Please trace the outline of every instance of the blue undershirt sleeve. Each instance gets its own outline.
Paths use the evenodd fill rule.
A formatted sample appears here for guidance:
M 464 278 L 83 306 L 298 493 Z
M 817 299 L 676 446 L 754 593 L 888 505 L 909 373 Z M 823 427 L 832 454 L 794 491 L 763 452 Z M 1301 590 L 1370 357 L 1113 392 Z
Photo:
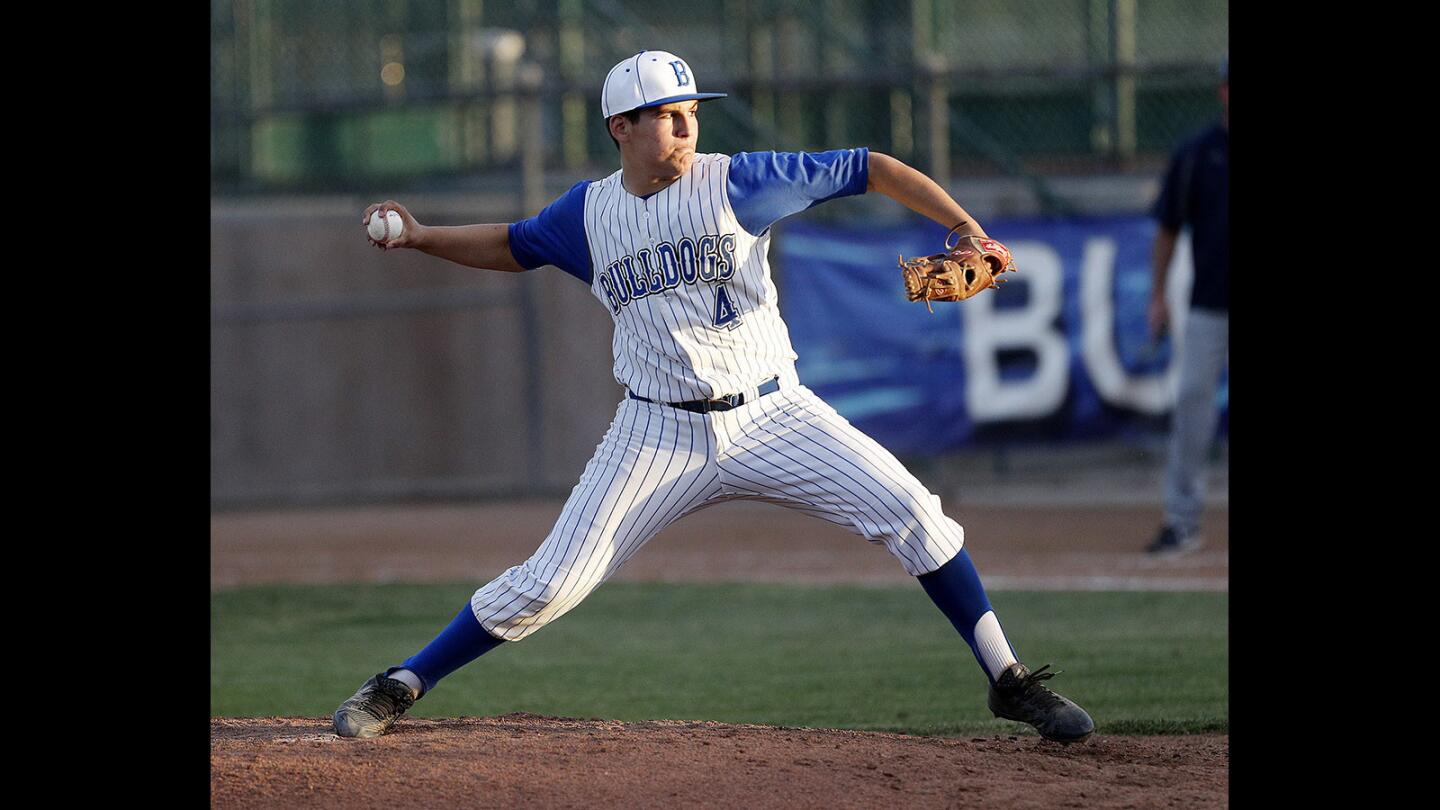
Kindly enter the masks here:
M 830 199 L 866 193 L 868 182 L 868 147 L 813 153 L 758 152 L 737 154 L 731 157 L 727 186 L 732 209 L 740 223 L 750 235 L 761 235 L 776 221 Z
M 552 264 L 589 285 L 593 277 L 586 231 L 584 225 L 584 204 L 587 186 L 593 181 L 580 181 L 535 216 L 511 224 L 508 229 L 509 247 L 516 261 L 527 270 Z

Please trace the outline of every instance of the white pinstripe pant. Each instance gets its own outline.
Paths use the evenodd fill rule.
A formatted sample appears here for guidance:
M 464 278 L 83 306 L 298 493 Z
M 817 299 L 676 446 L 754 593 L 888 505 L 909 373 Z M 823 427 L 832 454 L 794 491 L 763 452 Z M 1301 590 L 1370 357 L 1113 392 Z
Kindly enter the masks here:
M 484 629 L 510 642 L 521 639 L 575 607 L 656 534 L 685 515 L 727 500 L 754 499 L 789 507 L 847 527 L 871 542 L 882 543 L 912 576 L 934 571 L 959 553 L 965 539 L 960 525 L 943 514 L 939 501 L 883 447 L 859 431 L 804 385 L 792 386 L 728 411 L 701 414 L 626 398 L 546 540 L 526 562 L 507 571 L 475 592 L 470 603 Z

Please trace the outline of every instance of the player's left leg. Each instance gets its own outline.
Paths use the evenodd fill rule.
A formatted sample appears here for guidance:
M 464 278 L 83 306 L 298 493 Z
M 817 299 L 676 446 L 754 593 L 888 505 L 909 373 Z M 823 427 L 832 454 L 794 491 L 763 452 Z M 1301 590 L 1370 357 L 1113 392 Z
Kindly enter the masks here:
M 885 448 L 858 430 L 803 385 L 767 396 L 736 410 L 721 413 L 716 421 L 718 461 L 726 489 L 793 508 L 845 526 L 872 542 L 884 545 L 917 580 L 967 643 L 990 684 L 990 709 L 999 716 L 1032 724 L 1048 739 L 1067 741 L 1085 739 L 1093 730 L 1093 722 L 1081 708 L 1039 684 L 1053 675 L 1041 669 L 1033 673 L 1019 661 L 996 616 L 964 545 L 964 530 L 942 511 L 940 501 Z

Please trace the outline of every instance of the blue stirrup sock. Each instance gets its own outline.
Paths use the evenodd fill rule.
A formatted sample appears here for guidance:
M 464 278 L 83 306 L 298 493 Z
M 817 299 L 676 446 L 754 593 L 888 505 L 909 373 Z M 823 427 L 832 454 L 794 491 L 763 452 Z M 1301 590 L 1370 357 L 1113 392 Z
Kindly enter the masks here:
M 1017 658 L 1003 633 L 968 553 L 963 549 L 950 561 L 935 571 L 917 577 L 924 590 L 970 646 L 975 658 L 992 682 Z M 413 673 L 423 682 L 421 697 L 446 676 L 501 644 L 503 640 L 484 631 L 468 602 L 447 627 L 419 652 L 387 671 L 387 676 L 402 668 Z
M 392 673 L 403 669 L 415 674 L 423 683 L 423 688 L 419 690 L 420 697 L 430 690 L 443 678 L 504 642 L 488 632 L 481 626 L 468 601 L 447 627 L 419 652 L 407 659 L 398 667 L 391 667 L 385 674 L 393 677 Z
M 977 661 L 992 683 L 1018 658 L 1002 631 L 971 559 L 963 548 L 955 557 L 937 570 L 917 577 L 927 594 L 957 630 L 970 647 Z

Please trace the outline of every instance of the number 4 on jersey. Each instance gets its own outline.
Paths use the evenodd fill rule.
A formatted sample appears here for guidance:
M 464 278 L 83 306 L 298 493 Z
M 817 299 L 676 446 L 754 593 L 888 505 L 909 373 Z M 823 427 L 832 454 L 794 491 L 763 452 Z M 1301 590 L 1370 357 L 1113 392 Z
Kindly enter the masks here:
M 738 313 L 732 301 L 729 293 L 725 285 L 721 284 L 716 289 L 716 304 L 713 324 L 718 327 L 733 328 L 739 324 Z

